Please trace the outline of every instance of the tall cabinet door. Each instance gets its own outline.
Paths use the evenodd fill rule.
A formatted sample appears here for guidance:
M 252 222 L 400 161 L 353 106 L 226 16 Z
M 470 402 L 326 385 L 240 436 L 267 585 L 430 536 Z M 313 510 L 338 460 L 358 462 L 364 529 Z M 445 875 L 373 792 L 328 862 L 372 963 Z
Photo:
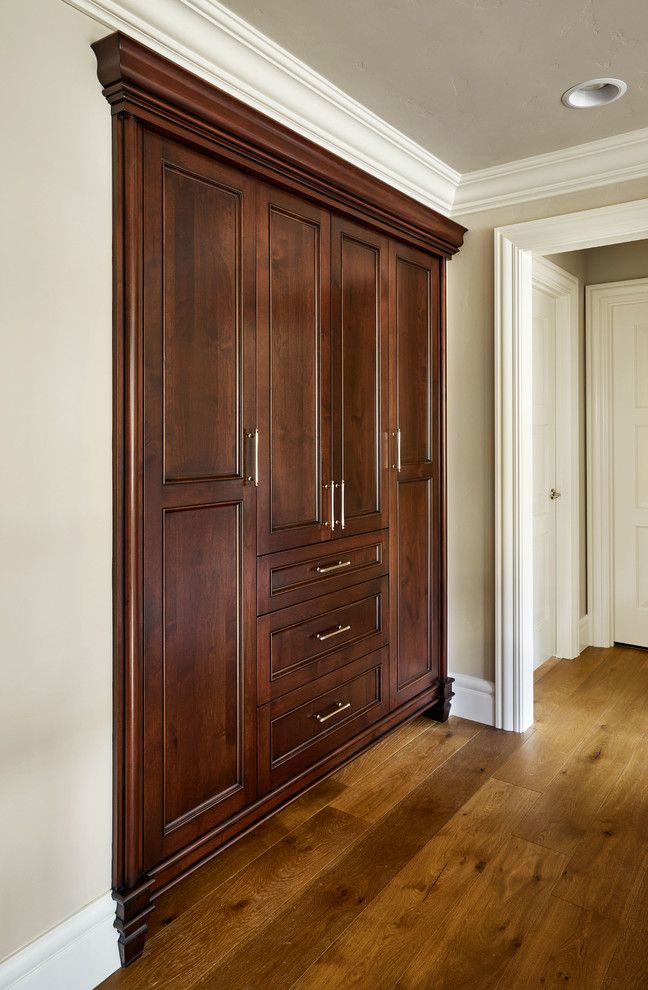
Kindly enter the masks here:
M 391 611 L 391 699 L 393 708 L 433 685 L 440 675 L 442 644 L 441 586 L 442 549 L 439 526 L 442 490 L 441 473 L 442 385 L 440 378 L 441 358 L 441 260 L 397 243 L 392 244 L 391 266 L 392 428 L 392 501 L 390 589 Z
M 258 190 L 257 224 L 258 390 L 259 456 L 258 519 L 258 553 L 263 553 L 311 544 L 332 538 L 331 464 L 330 325 L 330 219 L 327 211 L 278 189 L 260 186 Z
M 255 422 L 254 186 L 248 178 L 200 153 L 144 131 L 143 202 L 143 266 L 144 530 L 144 863 L 152 865 L 215 826 L 253 800 L 256 794 L 255 599 L 256 488 L 246 483 L 246 434 Z
M 371 230 L 334 216 L 331 229 L 332 341 L 332 386 L 333 474 L 336 484 L 336 536 L 356 534 L 388 527 L 389 497 L 387 451 L 388 418 L 389 316 L 389 241 Z

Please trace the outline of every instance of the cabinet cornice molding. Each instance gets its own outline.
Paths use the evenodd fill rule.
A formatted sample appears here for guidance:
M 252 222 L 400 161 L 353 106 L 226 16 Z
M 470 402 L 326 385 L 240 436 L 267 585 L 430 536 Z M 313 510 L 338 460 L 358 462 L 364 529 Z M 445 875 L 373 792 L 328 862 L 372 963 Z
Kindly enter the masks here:
M 449 257 L 461 247 L 465 228 L 253 108 L 122 33 L 116 32 L 93 44 L 98 66 L 98 76 L 113 113 L 129 114 L 156 128 L 208 148 L 240 167 L 354 218 L 359 218 L 392 236 Z

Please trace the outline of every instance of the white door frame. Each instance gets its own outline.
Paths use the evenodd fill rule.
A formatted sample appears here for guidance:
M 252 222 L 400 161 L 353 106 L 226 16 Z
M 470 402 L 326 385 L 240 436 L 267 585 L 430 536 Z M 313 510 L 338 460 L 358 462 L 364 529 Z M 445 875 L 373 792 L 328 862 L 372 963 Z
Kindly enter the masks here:
M 612 646 L 615 640 L 614 624 L 614 465 L 613 398 L 613 354 L 612 311 L 615 306 L 645 300 L 648 278 L 588 286 L 586 292 L 586 356 L 587 433 L 588 565 L 588 604 L 591 644 L 600 647 Z
M 575 658 L 579 653 L 580 560 L 579 556 L 580 514 L 580 477 L 579 466 L 580 444 L 579 377 L 579 280 L 542 257 L 533 261 L 533 286 L 550 295 L 556 302 L 555 381 L 555 440 L 556 470 L 554 485 L 562 493 L 556 512 L 556 580 L 555 584 L 556 604 L 556 656 L 560 658 Z
M 522 732 L 533 723 L 533 610 L 532 547 L 533 525 L 531 477 L 532 465 L 532 379 L 531 375 L 532 313 L 532 257 L 648 238 L 648 199 L 503 227 L 495 229 L 495 599 L 495 679 L 496 727 Z

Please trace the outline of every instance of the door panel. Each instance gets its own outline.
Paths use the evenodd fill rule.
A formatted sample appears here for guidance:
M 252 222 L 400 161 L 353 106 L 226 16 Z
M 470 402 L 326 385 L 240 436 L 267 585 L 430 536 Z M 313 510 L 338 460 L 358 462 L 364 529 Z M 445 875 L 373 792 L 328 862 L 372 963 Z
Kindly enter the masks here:
M 144 238 L 145 242 L 143 380 L 144 412 L 144 863 L 152 865 L 233 814 L 256 796 L 256 625 L 255 487 L 244 482 L 243 423 L 254 424 L 255 299 L 254 288 L 254 186 L 246 177 L 170 140 L 144 132 Z
M 390 648 L 392 709 L 434 684 L 440 676 L 443 646 L 441 580 L 442 552 L 440 529 L 442 486 L 441 455 L 442 430 L 441 353 L 441 263 L 438 259 L 394 242 L 391 257 L 391 397 L 392 401 L 391 474 L 392 530 L 398 537 L 391 540 L 390 571 L 391 631 Z
M 259 371 L 259 433 L 261 470 L 258 521 L 259 553 L 309 544 L 331 538 L 330 501 L 323 486 L 331 481 L 329 289 L 329 213 L 295 197 L 269 187 L 259 188 L 258 219 L 258 265 Z
M 556 654 L 556 502 L 549 497 L 556 483 L 555 421 L 556 415 L 556 299 L 534 286 L 533 293 L 533 519 L 534 615 L 534 668 Z
M 614 641 L 648 648 L 648 288 L 642 301 L 612 307 L 612 320 L 614 384 L 614 541 L 615 550 L 614 573 L 615 594 Z
M 334 459 L 333 476 L 339 485 L 344 478 L 344 488 L 337 489 L 336 535 L 353 534 L 383 528 L 388 525 L 388 478 L 386 458 L 386 439 L 388 428 L 388 292 L 389 258 L 388 241 L 371 231 L 333 216 L 331 233 L 332 249 L 332 374 Z

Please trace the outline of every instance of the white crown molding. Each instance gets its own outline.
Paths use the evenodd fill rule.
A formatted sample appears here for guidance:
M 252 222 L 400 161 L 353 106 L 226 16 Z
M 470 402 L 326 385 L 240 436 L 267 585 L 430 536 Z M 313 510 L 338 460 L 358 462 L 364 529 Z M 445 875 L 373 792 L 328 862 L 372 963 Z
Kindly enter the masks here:
M 216 1 L 212 0 L 88 0 L 64 0 L 111 30 L 120 30 L 215 85 L 429 207 L 449 215 L 460 174 L 336 87 L 302 62 Z
M 453 208 L 453 217 L 579 191 L 648 176 L 648 128 L 646 128 L 541 155 L 534 156 L 481 170 L 465 173 L 461 177 Z
M 120 964 L 116 932 L 113 925 L 115 904 L 108 892 L 92 902 L 74 915 L 21 950 L 0 963 L 0 990 L 86 990 L 91 990 L 119 968 Z
M 451 705 L 451 714 L 473 721 L 492 726 L 495 724 L 495 687 L 493 682 L 465 674 L 455 673 L 451 675 L 455 680 L 453 685 L 454 695 Z

